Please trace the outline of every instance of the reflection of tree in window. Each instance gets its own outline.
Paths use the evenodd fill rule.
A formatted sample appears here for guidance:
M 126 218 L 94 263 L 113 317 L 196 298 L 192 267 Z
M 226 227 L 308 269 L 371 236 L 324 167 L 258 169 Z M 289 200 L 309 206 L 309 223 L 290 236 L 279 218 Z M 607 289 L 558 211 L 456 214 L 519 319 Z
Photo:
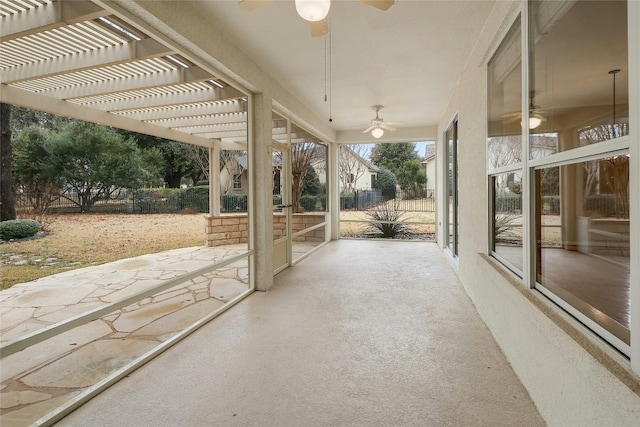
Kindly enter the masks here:
M 614 124 L 604 124 L 596 126 L 583 128 L 579 130 L 579 138 L 580 146 L 585 146 L 617 138 L 628 135 L 629 131 L 628 123 L 618 123 Z

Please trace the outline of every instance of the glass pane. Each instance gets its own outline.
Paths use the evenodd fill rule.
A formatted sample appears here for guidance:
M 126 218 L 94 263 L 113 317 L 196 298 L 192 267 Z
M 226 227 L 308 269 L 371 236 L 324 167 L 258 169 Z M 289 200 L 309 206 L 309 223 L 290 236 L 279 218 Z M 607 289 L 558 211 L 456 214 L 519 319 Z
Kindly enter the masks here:
M 629 155 L 623 155 L 558 167 L 536 170 L 536 186 L 537 282 L 568 303 L 585 316 L 600 325 L 624 342 L 629 343 L 630 303 L 629 299 L 630 281 Z
M 606 1 L 544 1 L 530 1 L 530 30 L 531 50 L 530 99 L 531 159 L 574 148 L 617 138 L 628 134 L 628 59 L 627 36 L 627 2 L 618 0 Z M 555 142 L 548 138 L 549 133 L 555 135 Z M 545 148 L 537 150 L 541 145 Z
M 489 170 L 515 163 L 521 162 L 522 142 L 521 136 L 522 132 L 521 95 L 522 90 L 521 63 L 521 31 L 520 18 L 514 24 L 500 46 L 491 59 L 488 65 L 488 126 L 487 159 Z
M 454 205 L 453 201 L 454 197 L 454 157 L 453 153 L 454 149 L 453 128 L 451 128 L 446 132 L 447 146 L 447 213 L 446 211 L 447 219 L 447 246 L 453 250 L 454 236 L 454 225 L 453 221 L 454 217 Z
M 292 195 L 293 212 L 297 213 L 318 211 L 326 212 L 326 183 L 327 146 L 317 138 L 296 125 L 292 125 L 291 146 L 291 161 Z
M 456 119 L 447 130 L 445 136 L 447 143 L 446 147 L 447 167 L 447 195 L 446 199 L 447 207 L 446 214 L 448 235 L 447 240 L 447 247 L 451 250 L 453 254 L 457 256 L 459 243 L 458 222 L 459 215 L 458 206 L 458 169 L 457 146 L 458 145 L 457 134 L 458 123 Z
M 507 262 L 519 272 L 523 269 L 522 212 L 521 177 L 519 172 L 513 172 L 512 173 L 498 174 L 492 178 L 494 190 L 493 235 L 493 239 L 492 248 L 495 254 L 499 255 L 503 260 Z

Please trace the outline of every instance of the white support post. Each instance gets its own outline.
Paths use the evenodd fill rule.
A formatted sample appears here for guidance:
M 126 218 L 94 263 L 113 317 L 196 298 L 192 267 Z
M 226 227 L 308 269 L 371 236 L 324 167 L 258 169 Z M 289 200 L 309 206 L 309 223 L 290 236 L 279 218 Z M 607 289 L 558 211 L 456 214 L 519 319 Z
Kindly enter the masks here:
M 216 140 L 211 148 L 209 146 L 209 212 L 211 216 L 220 216 L 220 176 L 218 164 L 219 164 L 220 152 L 220 143 Z
M 327 174 L 329 186 L 328 185 L 329 195 L 328 199 L 329 215 L 329 220 L 330 236 L 331 240 L 335 240 L 339 239 L 340 231 L 340 226 L 339 215 L 340 211 L 339 184 L 339 145 L 333 142 L 328 145 L 328 169 Z
M 252 203 L 250 204 L 249 219 L 252 226 L 252 247 L 254 251 L 255 267 L 255 289 L 259 291 L 268 291 L 273 285 L 273 226 L 272 173 L 273 164 L 272 157 L 272 98 L 266 94 L 261 93 L 251 96 L 250 115 L 250 123 L 252 139 L 249 155 L 249 164 L 252 193 Z

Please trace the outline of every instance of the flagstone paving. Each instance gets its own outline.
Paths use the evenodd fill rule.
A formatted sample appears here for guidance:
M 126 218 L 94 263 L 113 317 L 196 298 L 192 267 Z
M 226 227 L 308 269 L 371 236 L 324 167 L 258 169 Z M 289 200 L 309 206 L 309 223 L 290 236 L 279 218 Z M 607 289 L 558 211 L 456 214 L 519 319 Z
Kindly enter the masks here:
M 248 262 L 246 258 L 139 301 L 103 317 L 61 334 L 2 359 L 0 366 L 0 423 L 3 427 L 22 426 L 31 424 L 90 387 L 247 290 L 249 285 Z M 213 248 L 199 247 L 178 249 L 65 272 L 14 286 L 0 292 L 0 341 L 4 343 L 112 302 L 116 302 L 157 285 L 165 281 L 246 251 L 246 245 L 230 245 Z

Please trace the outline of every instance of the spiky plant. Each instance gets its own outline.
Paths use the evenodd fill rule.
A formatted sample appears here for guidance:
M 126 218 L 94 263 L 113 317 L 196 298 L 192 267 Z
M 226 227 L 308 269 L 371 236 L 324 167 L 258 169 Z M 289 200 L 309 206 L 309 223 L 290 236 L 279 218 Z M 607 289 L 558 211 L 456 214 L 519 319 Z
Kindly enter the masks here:
M 373 232 L 377 234 L 381 234 L 383 238 L 393 238 L 400 235 L 405 235 L 410 233 L 410 227 L 400 222 L 406 219 L 406 212 L 400 210 L 400 203 L 394 199 L 390 201 L 382 203 L 374 208 L 366 211 L 367 216 L 373 221 L 367 227 L 367 231 Z

